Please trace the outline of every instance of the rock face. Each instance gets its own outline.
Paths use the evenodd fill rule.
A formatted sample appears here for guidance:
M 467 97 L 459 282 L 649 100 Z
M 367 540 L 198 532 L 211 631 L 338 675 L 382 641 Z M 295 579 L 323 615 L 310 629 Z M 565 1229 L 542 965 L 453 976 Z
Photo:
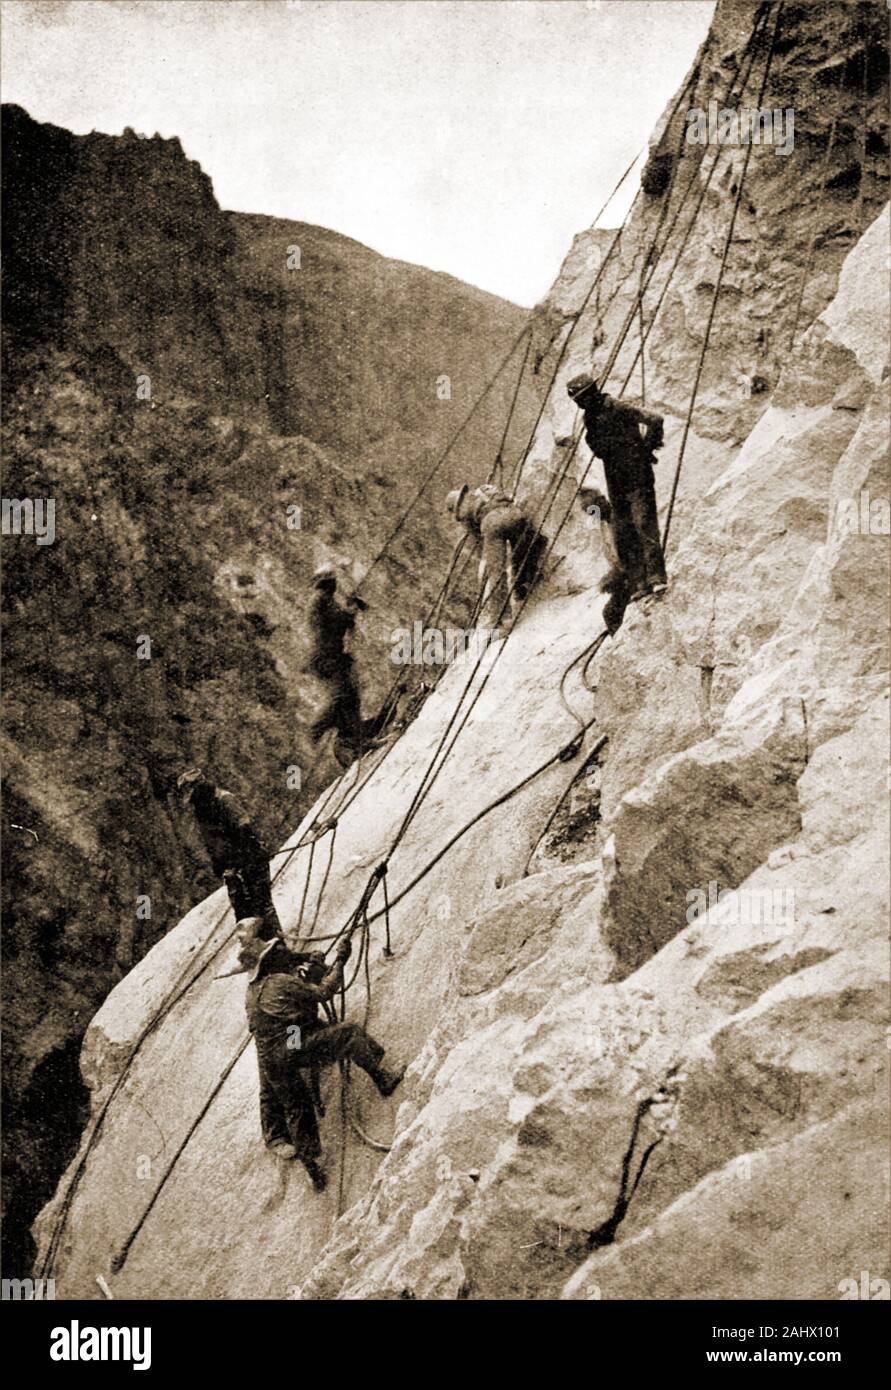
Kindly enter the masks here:
M 387 957 L 380 888 L 371 900 L 369 966 L 348 994 L 348 1016 L 363 1019 L 410 1071 L 391 1101 L 354 1075 L 346 1105 L 371 1145 L 342 1121 L 336 1074 L 325 1079 L 327 1194 L 312 1194 L 303 1172 L 264 1153 L 258 1132 L 256 1063 L 244 1027 L 241 980 L 216 980 L 231 957 L 233 926 L 218 892 L 190 913 L 115 989 L 88 1029 L 81 1062 L 94 1110 L 81 1150 L 37 1224 L 41 1272 L 55 1274 L 59 1297 L 94 1297 L 101 1272 L 117 1296 L 386 1299 L 837 1298 L 849 1278 L 886 1279 L 888 720 L 887 210 L 873 204 L 880 177 L 852 156 L 886 138 L 872 97 L 888 68 L 870 9 L 784 6 L 764 105 L 797 104 L 796 154 L 753 149 L 692 423 L 667 555 L 672 584 L 665 598 L 636 605 L 590 666 L 588 688 L 566 671 L 600 629 L 599 558 L 583 516 L 563 514 L 586 467 L 560 444 L 576 424 L 563 384 L 591 355 L 605 369 L 660 220 L 666 227 L 701 150 L 686 144 L 674 180 L 650 170 L 621 237 L 599 327 L 593 266 L 585 289 L 577 246 L 538 325 L 578 308 L 541 359 L 553 372 L 564 336 L 572 332 L 537 431 L 524 485 L 531 504 L 555 498 L 547 527 L 562 557 L 506 642 L 454 663 L 415 721 L 353 798 L 357 769 L 316 810 L 320 822 L 341 804 L 336 836 L 297 848 L 315 813 L 289 839 L 275 894 L 291 935 L 329 937 L 351 917 L 376 866 L 387 860 L 392 956 Z M 646 402 L 667 415 L 658 481 L 666 505 L 744 151 L 725 149 L 654 328 L 645 363 Z M 699 107 L 744 63 L 753 7 L 721 4 L 689 83 Z M 403 820 L 460 702 L 480 695 L 404 835 Z M 566 702 L 592 725 L 574 759 L 549 762 L 578 732 Z M 654 159 L 678 144 L 671 109 L 654 139 Z M 636 346 L 632 332 L 610 378 L 619 390 Z M 764 72 L 770 24 L 753 66 Z M 662 290 L 644 296 L 645 326 Z
M 4 107 L 4 496 L 55 500 L 55 541 L 42 547 L 27 535 L 4 537 L 6 786 L 4 940 L 6 963 L 5 1272 L 26 1272 L 28 1228 L 77 1145 L 87 1100 L 76 1062 L 86 1023 L 111 988 L 192 904 L 215 886 L 203 849 L 170 793 L 177 771 L 197 760 L 241 796 L 271 844 L 296 820 L 338 768 L 329 753 L 318 766 L 304 730 L 317 693 L 303 673 L 307 644 L 303 615 L 312 569 L 331 558 L 351 587 L 360 577 L 526 320 L 523 311 L 451 278 L 395 262 L 320 228 L 223 213 L 208 179 L 173 140 L 74 135 Z M 515 358 L 446 462 L 433 489 L 368 582 L 359 649 L 370 714 L 392 681 L 391 633 L 434 597 L 453 539 L 440 505 L 446 489 L 495 456 L 518 362 Z M 535 398 L 532 385 L 520 400 L 508 448 L 514 450 Z

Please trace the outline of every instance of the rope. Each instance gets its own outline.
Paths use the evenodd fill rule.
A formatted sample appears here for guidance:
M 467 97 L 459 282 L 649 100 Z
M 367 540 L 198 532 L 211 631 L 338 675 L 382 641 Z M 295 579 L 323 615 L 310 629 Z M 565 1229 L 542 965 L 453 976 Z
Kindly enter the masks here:
M 644 264 L 649 273 L 638 295 L 644 295 L 650 286 L 694 184 L 697 180 L 707 155 L 708 148 L 704 146 L 671 218 L 662 245 L 654 259 L 655 244 L 659 229 L 658 225 Z M 691 219 L 682 237 L 681 242 L 644 335 L 644 343 L 648 340 L 678 265 L 689 243 L 689 239 L 722 152 L 720 148 L 715 155 L 698 195 Z M 722 105 L 729 105 L 733 98 L 744 64 L 747 68 L 740 87 L 743 92 L 748 81 L 756 54 L 756 41 L 764 27 L 769 9 L 769 0 L 764 0 L 757 14 L 740 63 L 722 100 Z M 633 322 L 637 307 L 635 302 L 629 309 L 617 340 L 617 345 L 607 362 L 607 367 L 600 379 L 600 386 L 604 386 L 615 365 L 618 355 Z M 632 361 L 619 393 L 624 394 L 638 360 L 639 348 Z M 668 209 L 666 200 L 662 210 Z
M 47 1277 L 51 1272 L 67 1222 L 73 1200 L 88 1159 L 97 1141 L 112 1103 L 127 1080 L 130 1069 L 142 1046 L 228 945 L 235 934 L 234 926 L 216 948 L 192 970 L 196 962 L 190 962 L 177 978 L 171 991 L 159 1009 L 137 1037 L 103 1103 L 65 1192 L 41 1268 L 41 1277 Z M 270 880 L 274 886 L 298 850 L 315 841 L 306 839 L 318 826 L 319 821 L 344 779 L 345 774 L 333 783 L 312 821 L 300 841 L 289 849 L 277 852 L 287 856 Z M 213 925 L 201 949 L 205 950 L 231 909 L 228 904 Z M 327 821 L 317 832 L 314 838 L 320 838 L 336 825 L 336 821 Z M 360 785 L 354 790 L 352 801 L 361 789 Z
M 446 574 L 439 591 L 422 623 L 422 631 L 435 626 L 439 619 L 441 610 L 456 570 L 458 562 L 468 538 L 465 531 L 454 548 Z M 384 700 L 382 708 L 392 705 L 389 715 L 381 728 L 385 730 L 398 706 L 398 693 L 404 679 L 401 673 L 396 675 Z M 409 689 L 405 683 L 403 693 Z
M 481 695 L 517 623 L 522 616 L 531 594 L 531 590 L 526 594 L 513 618 L 508 632 L 470 703 L 438 767 L 433 769 L 485 654 L 481 654 L 476 661 L 442 737 L 388 854 L 390 858 L 406 832 L 408 827 L 446 761 Z M 559 489 L 569 469 L 581 438 L 580 431 L 576 438 L 571 451 L 564 464 L 548 505 L 537 527 L 537 535 L 541 534 L 542 528 L 558 495 Z M 547 545 L 542 564 L 546 561 L 566 524 L 582 485 L 579 479 L 555 534 Z M 500 622 L 511 600 L 508 594 L 496 619 L 496 625 Z
M 437 769 L 435 765 L 443 749 L 467 694 L 470 689 L 486 653 L 482 651 L 477 658 L 445 730 L 405 815 L 387 856 L 391 857 L 406 833 L 413 819 L 449 756 L 460 733 L 481 696 L 516 624 L 524 611 L 530 595 L 530 589 L 513 617 L 507 634 L 477 690 L 471 699 L 465 714 Z M 536 537 L 540 536 L 560 486 L 561 478 L 557 483 L 550 501 L 536 528 Z M 495 621 L 496 627 L 500 624 L 511 602 L 512 595 L 507 593 Z M 577 443 L 563 465 L 562 473 L 564 478 L 571 464 Z M 548 553 L 553 545 L 553 540 L 548 547 Z
M 667 544 L 677 491 L 694 409 L 724 273 L 727 262 L 746 175 L 753 147 L 751 141 L 747 146 L 711 302 L 709 313 L 684 427 L 668 507 L 662 539 L 662 549 L 664 554 Z M 776 40 L 785 0 L 779 0 L 756 104 L 757 109 L 761 108 L 769 74 Z
M 391 938 L 390 907 L 386 875 L 382 881 L 382 887 L 384 902 L 384 910 L 386 934 L 385 937 L 385 944 L 383 953 L 385 957 L 390 958 L 393 954 L 391 947 Z
M 591 694 L 595 693 L 596 687 L 592 687 L 589 683 L 588 678 L 588 670 L 592 661 L 596 655 L 609 633 L 605 630 L 598 637 L 592 645 L 592 649 L 583 667 L 581 677 L 582 683 L 586 690 Z
M 58 1247 L 58 1240 L 67 1217 L 76 1184 L 83 1171 L 87 1156 L 94 1143 L 111 1100 L 116 1092 L 123 1079 L 136 1052 L 150 1032 L 154 1029 L 169 1010 L 182 995 L 197 979 L 209 965 L 211 960 L 217 956 L 222 948 L 231 938 L 231 934 L 226 939 L 201 966 L 193 975 L 182 991 L 177 994 L 175 998 L 170 998 L 165 1005 L 143 1032 L 130 1054 L 105 1103 L 88 1141 L 85 1151 L 66 1194 L 60 1223 L 54 1231 L 50 1244 L 50 1249 L 44 1268 L 48 1267 L 52 1260 Z M 474 825 L 493 809 L 503 804 L 519 791 L 555 761 L 564 757 L 568 749 L 575 745 L 567 745 L 561 752 L 526 777 L 514 788 L 491 803 L 473 818 L 462 830 L 458 832 L 434 858 L 424 870 L 404 889 L 400 893 L 391 903 L 387 901 L 383 911 L 389 919 L 389 908 L 400 901 L 429 873 L 454 844 Z M 423 494 L 435 474 L 441 466 L 460 434 L 472 418 L 480 404 L 511 357 L 523 334 L 521 333 L 515 341 L 495 375 L 490 381 L 482 394 L 478 399 L 452 439 L 434 469 L 428 474 L 417 495 L 390 535 L 366 572 L 365 579 L 383 557 L 392 541 L 401 529 L 414 506 Z M 699 367 L 689 410 L 677 468 L 675 476 L 668 516 L 666 524 L 666 533 L 663 543 L 663 547 L 666 539 L 679 478 L 684 449 L 692 415 L 692 410 L 698 386 L 712 322 L 721 278 L 727 255 L 740 199 L 742 183 L 741 181 L 734 208 L 733 216 L 725 248 L 724 258 L 722 259 L 721 274 L 713 296 L 712 307 L 706 332 L 706 337 L 700 358 Z M 398 833 L 390 852 L 392 854 L 407 829 L 410 822 L 433 783 L 453 747 L 455 742 L 481 694 L 483 689 L 489 678 L 492 670 L 506 644 L 506 639 L 496 656 L 479 689 L 471 702 L 465 715 L 440 766 L 430 776 L 430 768 L 423 781 L 419 790 L 421 795 L 416 794 L 409 808 L 409 812 Z M 224 1083 L 247 1044 L 246 1040 L 239 1053 L 223 1074 L 218 1084 L 206 1105 L 201 1111 L 194 1124 L 176 1153 L 159 1187 L 156 1191 L 147 1209 L 123 1251 L 123 1258 L 126 1258 L 126 1253 L 129 1249 L 145 1218 L 153 1206 L 175 1163 L 201 1119 L 209 1107 L 214 1096 Z M 538 534 L 541 535 L 541 529 L 552 507 L 578 446 L 581 436 L 580 432 L 574 442 L 572 450 L 562 470 L 562 476 L 558 478 L 554 491 L 538 529 Z M 438 757 L 448 733 L 472 681 L 482 657 L 479 657 L 467 685 L 464 690 L 444 736 L 434 755 L 432 767 Z M 763 94 L 771 61 L 774 45 L 779 24 L 779 19 L 783 6 L 783 0 L 780 0 L 780 5 L 776 17 L 776 21 L 764 73 L 759 101 L 760 107 L 760 98 Z M 601 277 L 606 264 L 617 244 L 621 230 L 614 239 L 607 256 L 601 264 L 594 282 L 591 287 L 576 320 L 580 317 L 589 301 L 594 288 Z M 548 552 L 552 549 L 553 545 L 563 528 L 565 524 L 580 487 L 580 482 L 576 488 L 566 512 L 555 536 L 548 546 Z M 538 420 L 535 425 L 526 450 L 520 462 L 516 481 L 518 482 L 522 474 L 522 470 L 538 425 L 544 408 L 544 403 L 539 413 Z M 549 395 L 569 342 L 572 336 L 572 328 L 562 346 L 557 365 L 552 376 L 551 386 L 547 394 Z M 291 856 L 306 844 L 305 838 L 287 852 L 288 858 L 276 874 L 272 882 L 275 882 L 290 860 Z M 363 909 L 365 931 L 367 931 L 371 921 L 375 920 L 381 913 L 377 913 L 369 919 L 367 912 L 367 898 L 363 894 L 363 904 L 359 904 Z M 528 592 L 523 600 L 519 610 L 515 615 L 510 629 L 511 633 L 517 621 L 521 615 L 529 596 Z M 751 145 L 747 149 L 743 172 L 743 180 L 748 165 L 748 161 L 751 151 Z M 511 600 L 509 594 L 499 615 L 499 622 Z M 361 955 L 367 955 L 367 934 L 363 940 L 363 947 Z M 354 799 L 365 783 L 363 781 L 355 790 L 350 800 Z M 370 886 L 372 894 L 376 886 L 378 878 L 373 876 Z M 345 990 L 342 990 L 341 997 L 342 1009 L 345 1002 Z M 214 932 L 224 919 L 225 912 L 213 929 Z M 621 185 L 633 165 L 633 162 L 617 187 Z M 315 844 L 315 838 L 311 842 L 311 860 Z M 681 96 L 676 104 L 675 111 L 685 93 L 682 92 Z M 668 199 L 666 199 L 663 209 L 663 214 L 667 208 Z M 384 758 L 370 771 L 374 772 L 383 760 Z M 313 827 L 318 819 L 318 812 L 313 822 Z M 660 257 L 667 241 L 667 237 L 660 253 Z M 319 904 L 317 904 L 316 919 L 318 915 Z M 334 939 L 336 939 L 344 933 L 340 932 Z M 329 827 L 320 833 L 327 833 Z M 388 747 L 383 757 L 390 751 Z M 308 885 L 309 873 L 306 880 Z M 527 327 L 523 332 L 529 331 Z M 340 784 L 336 783 L 335 788 Z M 756 27 L 760 20 L 760 15 Z M 652 329 L 652 319 L 650 326 Z M 355 928 L 355 918 L 353 924 Z
M 490 484 L 496 478 L 499 487 L 503 487 L 503 454 L 517 404 L 520 390 L 524 376 L 530 353 L 532 338 L 531 325 L 527 336 L 525 350 L 516 381 L 512 398 L 496 454 L 495 461 L 487 479 Z
M 528 876 L 530 865 L 536 851 L 546 836 L 570 792 L 595 756 L 608 743 L 608 735 L 602 735 L 595 743 L 588 754 L 584 762 L 574 773 L 567 783 L 548 819 L 528 855 L 521 877 Z
M 329 854 L 321 886 L 316 901 L 312 922 L 309 929 L 309 937 L 313 940 L 322 904 L 327 887 L 333 863 L 338 824 L 334 820 L 332 834 L 329 843 Z M 308 884 L 311 871 L 311 864 L 307 874 L 307 884 Z
M 523 453 L 518 463 L 511 489 L 512 495 L 516 496 L 531 449 L 549 399 L 573 335 L 593 296 L 620 241 L 623 228 L 619 227 L 578 310 L 574 315 L 570 329 L 565 337 L 550 377 L 548 388 L 544 394 Z M 627 178 L 643 150 L 631 161 L 591 224 L 592 231 L 609 203 Z M 675 112 L 680 104 L 680 97 L 675 106 Z
M 356 592 L 366 583 L 370 575 L 386 554 L 395 538 L 400 532 L 417 504 L 423 496 L 448 457 L 463 432 L 472 420 L 512 357 L 523 336 L 531 331 L 528 322 L 516 337 L 494 373 L 489 379 L 484 389 L 449 440 L 446 446 L 432 467 L 427 473 L 416 493 L 364 573 Z
M 169 1179 L 179 1158 L 210 1108 L 216 1096 L 244 1053 L 250 1041 L 249 1036 L 240 1046 L 235 1056 L 225 1068 L 213 1090 L 175 1152 L 141 1217 L 120 1249 L 112 1259 L 111 1267 L 112 1273 L 119 1273 L 127 1259 L 130 1249 Z
M 353 1092 L 348 1086 L 346 1097 L 347 1117 L 350 1125 L 357 1137 L 368 1147 L 378 1152 L 387 1153 L 391 1151 L 392 1146 L 375 1140 L 363 1129 L 355 1112 Z
M 530 451 L 552 390 L 574 332 L 590 302 L 620 241 L 623 228 L 619 227 L 598 269 L 594 279 L 579 308 L 573 316 L 573 322 L 563 342 L 546 391 L 515 474 L 511 490 L 512 495 L 516 496 Z M 629 175 L 644 151 L 642 149 L 628 165 L 590 225 L 593 230 L 609 204 Z M 689 81 L 676 100 L 669 121 L 673 120 L 689 87 Z M 634 202 L 641 195 L 639 191 Z
M 607 364 L 600 376 L 601 388 L 606 384 L 622 346 L 633 322 L 643 295 L 654 275 L 670 239 L 676 221 L 692 182 L 689 182 L 672 219 L 661 246 L 656 250 L 674 190 L 684 144 L 684 132 L 682 128 L 676 155 L 673 161 L 670 180 L 662 200 L 658 220 L 642 263 L 641 278 L 638 293 L 627 312 L 622 326 L 607 360 Z M 665 128 L 670 127 L 680 105 L 698 76 L 698 69 L 694 69 L 677 100 Z M 703 151 L 697 169 L 705 156 Z M 646 273 L 646 285 L 641 284 Z
M 388 902 L 391 910 L 404 900 L 436 866 L 454 846 L 462 838 L 477 824 L 494 810 L 509 801 L 545 771 L 556 763 L 565 760 L 567 750 L 577 748 L 577 736 L 506 792 L 500 795 L 489 803 L 448 840 L 418 874 Z M 383 915 L 383 910 L 368 915 L 369 926 Z M 596 722 L 592 719 L 585 727 L 585 731 Z
M 810 278 L 814 260 L 817 234 L 817 226 L 815 225 L 810 238 L 808 249 L 798 291 L 789 342 L 789 352 L 793 350 L 806 287 Z M 823 153 L 824 170 L 822 179 L 821 202 L 825 196 L 829 162 L 835 142 L 837 130 L 837 111 L 833 114 L 829 139 Z
M 339 1067 L 341 1082 L 340 1101 L 341 1140 L 339 1157 L 336 1214 L 338 1220 L 344 1209 L 346 1150 L 348 1117 L 347 1110 L 348 1063 L 340 1060 Z
M 315 849 L 315 840 L 310 844 L 310 851 L 307 869 L 300 906 L 297 924 L 297 931 L 300 932 L 302 925 L 306 901 L 312 872 Z
M 573 719 L 583 728 L 584 720 L 569 704 L 565 694 L 565 683 L 571 671 L 583 660 L 587 658 L 582 674 L 582 684 L 592 693 L 585 680 L 585 675 L 588 666 L 604 641 L 609 635 L 608 630 L 603 630 L 593 642 L 574 658 L 572 662 L 566 667 L 562 675 L 559 688 L 559 694 L 564 707 Z

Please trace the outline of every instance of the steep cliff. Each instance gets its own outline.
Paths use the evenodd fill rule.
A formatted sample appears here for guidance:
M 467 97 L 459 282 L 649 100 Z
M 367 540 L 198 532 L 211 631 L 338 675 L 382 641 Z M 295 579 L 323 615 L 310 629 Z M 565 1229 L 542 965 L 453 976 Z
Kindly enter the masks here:
M 85 1025 L 111 987 L 215 882 L 193 830 L 170 794 L 178 769 L 196 760 L 240 794 L 270 843 L 297 819 L 337 768 L 329 753 L 317 766 L 304 729 L 316 694 L 302 673 L 307 641 L 303 620 L 309 576 L 322 559 L 334 559 L 348 584 L 358 579 L 523 324 L 525 312 L 449 277 L 392 261 L 321 228 L 225 214 L 216 204 L 209 179 L 173 140 L 71 135 L 6 106 L 4 123 L 4 497 L 54 499 L 55 540 L 43 546 L 27 535 L 4 536 L 5 707 L 4 936 L 6 979 L 5 1273 L 27 1266 L 27 1230 L 78 1143 L 86 1098 L 76 1063 Z M 391 681 L 390 633 L 434 595 L 453 540 L 440 507 L 445 489 L 495 455 L 519 359 L 501 378 L 369 585 L 359 647 L 369 714 Z M 535 401 L 531 385 L 518 404 L 518 431 Z
M 725 5 L 655 140 L 641 190 L 605 271 L 602 241 L 581 237 L 536 323 L 542 368 L 557 372 L 523 476 L 529 504 L 546 505 L 560 560 L 505 643 L 455 662 L 418 717 L 354 796 L 356 770 L 317 812 L 343 806 L 335 837 L 298 848 L 314 813 L 288 839 L 275 898 L 290 933 L 328 937 L 350 919 L 376 866 L 387 861 L 392 956 L 387 956 L 380 892 L 373 897 L 368 971 L 348 993 L 348 1016 L 363 1019 L 409 1069 L 403 1088 L 385 1102 L 358 1073 L 349 1092 L 370 1145 L 343 1124 L 335 1073 L 325 1080 L 328 1193 L 312 1194 L 303 1172 L 264 1153 L 258 1132 L 256 1063 L 244 1029 L 242 980 L 215 978 L 231 961 L 233 926 L 219 892 L 191 912 L 115 989 L 88 1029 L 81 1061 L 94 1109 L 82 1148 L 38 1224 L 42 1272 L 56 1275 L 59 1297 L 94 1297 L 100 1272 L 118 1297 L 387 1298 L 836 1298 L 841 1280 L 885 1269 L 887 815 L 888 310 L 883 18 L 873 6 Z M 588 465 L 566 453 L 576 421 L 564 382 L 592 357 L 619 390 L 634 363 L 642 276 L 646 403 L 666 414 L 666 442 L 656 474 L 664 514 L 683 447 L 665 598 L 636 605 L 590 665 L 588 686 L 563 674 L 601 628 L 598 543 L 571 498 Z M 796 149 L 698 147 L 682 138 L 685 109 L 723 100 L 736 75 L 740 103 L 796 109 Z M 453 715 L 479 698 L 403 836 L 398 831 Z M 553 760 L 578 731 L 565 700 L 591 725 L 574 760 Z M 689 435 L 685 419 L 706 335 L 709 344 Z

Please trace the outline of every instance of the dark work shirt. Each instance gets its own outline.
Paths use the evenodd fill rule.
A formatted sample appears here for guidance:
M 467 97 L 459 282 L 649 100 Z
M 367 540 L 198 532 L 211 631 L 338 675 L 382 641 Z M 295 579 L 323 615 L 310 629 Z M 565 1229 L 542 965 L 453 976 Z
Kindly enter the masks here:
M 341 606 L 333 595 L 320 590 L 312 597 L 307 616 L 312 642 L 309 664 L 335 662 L 344 658 L 344 639 L 355 625 L 356 618 L 355 613 Z
M 628 492 L 652 484 L 652 469 L 655 462 L 654 450 L 662 444 L 662 417 L 604 395 L 599 409 L 585 411 L 586 440 L 593 454 L 603 461 L 611 498 L 617 484 Z
M 304 1029 L 311 1029 L 319 1023 L 319 1006 L 331 998 L 340 986 L 343 975 L 343 962 L 337 961 L 318 984 L 312 984 L 296 975 L 276 973 L 263 977 L 248 986 L 246 1000 L 249 1027 L 258 1038 L 279 1037 L 286 1032 L 289 1025 L 296 1025 Z

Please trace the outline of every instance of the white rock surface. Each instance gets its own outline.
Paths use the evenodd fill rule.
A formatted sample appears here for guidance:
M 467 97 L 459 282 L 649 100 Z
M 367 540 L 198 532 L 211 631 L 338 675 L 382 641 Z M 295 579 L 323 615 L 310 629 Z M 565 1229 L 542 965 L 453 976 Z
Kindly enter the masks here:
M 887 1206 L 887 535 L 837 526 L 838 503 L 865 490 L 887 499 L 887 339 L 870 291 L 886 275 L 887 211 L 850 252 L 831 305 L 809 329 L 735 446 L 740 416 L 692 443 L 682 522 L 668 555 L 673 584 L 664 600 L 636 605 L 597 661 L 594 695 L 570 680 L 566 694 L 585 719 L 597 717 L 584 746 L 605 732 L 594 823 L 552 864 L 525 878 L 522 870 L 556 800 L 584 759 L 557 764 L 473 827 L 403 900 L 398 896 L 468 820 L 555 752 L 576 730 L 557 691 L 563 670 L 601 628 L 588 533 L 580 521 L 564 533 L 569 559 L 535 600 L 507 644 L 485 658 L 492 675 L 445 768 L 389 864 L 394 959 L 382 959 L 382 919 L 373 921 L 371 1028 L 410 1072 L 392 1101 L 379 1100 L 361 1074 L 354 1085 L 366 1131 L 393 1146 L 386 1156 L 345 1137 L 342 1216 L 337 1211 L 341 1140 L 336 1077 L 329 1078 L 323 1136 L 332 1183 L 319 1198 L 296 1166 L 280 1167 L 260 1145 L 255 1058 L 249 1048 L 212 1095 L 245 1038 L 241 979 L 213 979 L 230 961 L 221 893 L 201 905 L 122 982 L 92 1023 L 83 1068 L 106 1115 L 38 1223 L 43 1250 L 72 1194 L 53 1267 L 59 1298 L 97 1296 L 100 1273 L 118 1297 L 391 1298 L 835 1298 L 844 1278 L 887 1274 L 882 1215 Z M 388 848 L 469 675 L 459 661 L 340 822 L 318 934 L 337 930 Z M 554 436 L 574 422 L 558 386 L 534 445 L 531 476 L 555 463 Z M 295 929 L 310 855 L 305 848 L 286 867 L 275 892 L 284 925 Z M 125 1060 L 185 970 L 219 948 L 213 963 Z M 313 915 L 329 841 L 316 850 L 305 922 Z M 659 468 L 664 497 L 676 451 L 676 421 Z M 110 1264 L 157 1194 L 121 1270 Z M 349 1014 L 364 1017 L 365 992 L 356 985 Z

